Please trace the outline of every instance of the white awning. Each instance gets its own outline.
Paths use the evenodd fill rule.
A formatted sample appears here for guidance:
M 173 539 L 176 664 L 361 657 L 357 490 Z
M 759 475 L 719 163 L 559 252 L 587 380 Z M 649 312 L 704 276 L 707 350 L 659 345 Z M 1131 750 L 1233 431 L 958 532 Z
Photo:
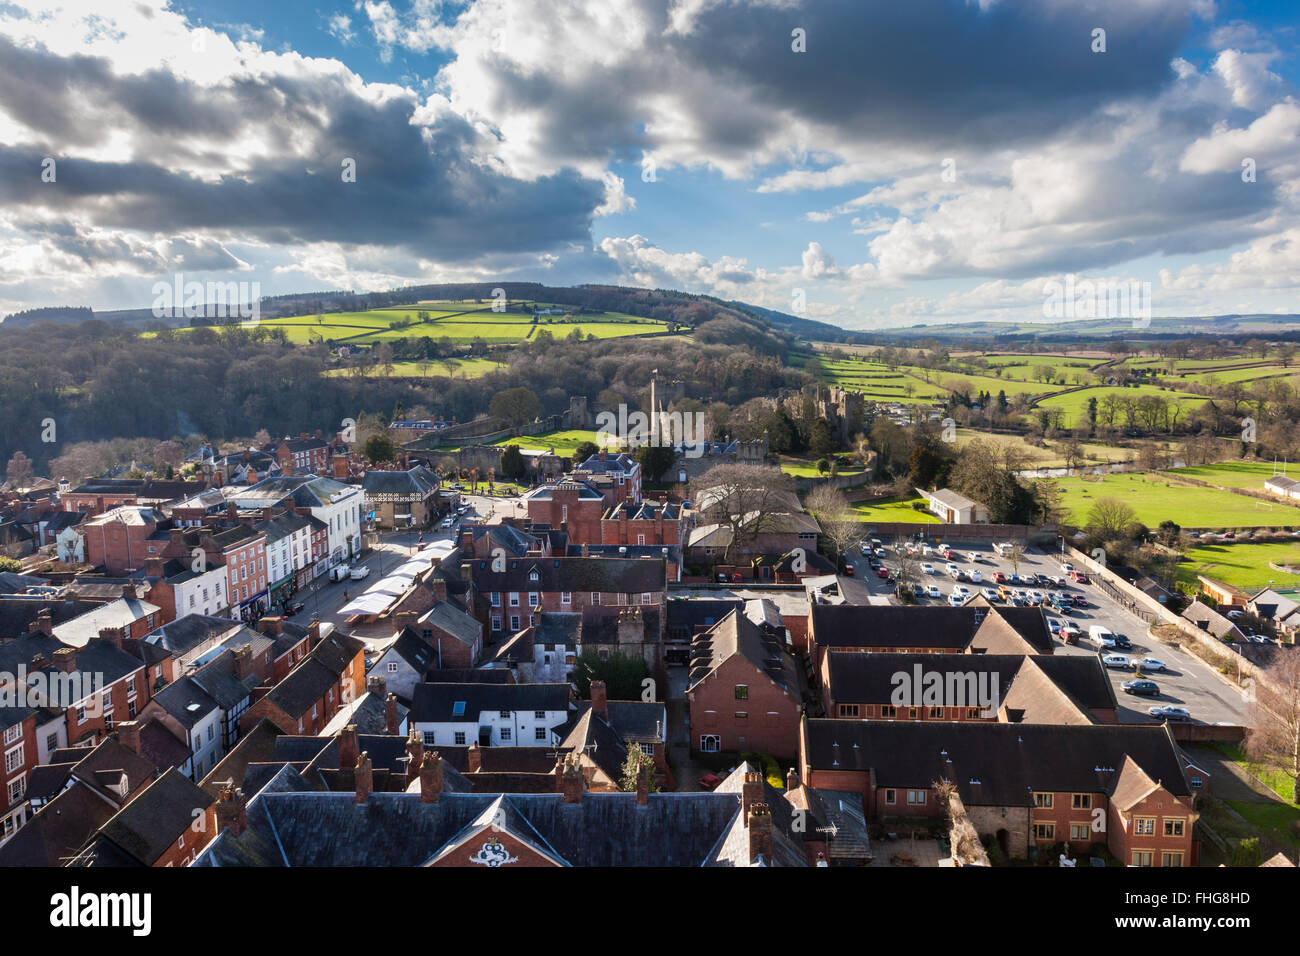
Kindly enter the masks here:
M 341 608 L 339 613 L 346 616 L 361 615 L 378 615 L 388 608 L 392 601 L 393 595 L 369 592 L 356 598 Z

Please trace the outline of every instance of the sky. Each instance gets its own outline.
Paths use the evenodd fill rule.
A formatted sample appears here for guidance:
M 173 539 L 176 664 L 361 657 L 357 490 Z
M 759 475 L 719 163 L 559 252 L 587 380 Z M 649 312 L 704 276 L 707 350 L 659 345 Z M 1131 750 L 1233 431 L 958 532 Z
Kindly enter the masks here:
M 265 295 L 455 281 L 625 284 L 711 294 L 859 329 L 980 320 L 1045 321 L 1046 289 L 1071 277 L 1103 287 L 1139 283 L 1155 316 L 1300 312 L 1300 11 L 1292 0 L 908 0 L 343 0 L 0 0 L 0 314 L 44 305 L 148 308 L 157 281 L 245 282 Z

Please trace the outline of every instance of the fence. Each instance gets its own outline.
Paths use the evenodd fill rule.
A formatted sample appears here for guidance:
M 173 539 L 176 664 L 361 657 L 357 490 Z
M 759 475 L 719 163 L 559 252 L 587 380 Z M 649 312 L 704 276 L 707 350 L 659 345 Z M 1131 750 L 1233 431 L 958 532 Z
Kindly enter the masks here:
M 905 537 L 910 538 L 919 533 L 936 542 L 944 539 L 961 540 L 1020 540 L 1036 543 L 1056 540 L 1057 529 L 1051 526 L 1043 527 L 1019 525 L 985 524 L 926 524 L 895 522 L 876 522 L 866 521 L 860 523 L 863 531 L 878 537 Z

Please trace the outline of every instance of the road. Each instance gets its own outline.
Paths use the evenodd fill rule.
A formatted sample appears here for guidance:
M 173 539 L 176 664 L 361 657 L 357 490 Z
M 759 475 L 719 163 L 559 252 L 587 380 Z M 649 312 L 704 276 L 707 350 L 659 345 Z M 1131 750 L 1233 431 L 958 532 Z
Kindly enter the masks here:
M 1246 724 L 1251 707 L 1240 690 L 1227 681 L 1204 661 L 1174 645 L 1160 643 L 1147 635 L 1147 624 L 1112 599 L 1091 580 L 1087 585 L 1070 583 L 1066 593 L 1084 595 L 1088 602 L 1087 608 L 1075 608 L 1069 617 L 1085 634 L 1079 645 L 1057 644 L 1056 654 L 1097 654 L 1099 649 L 1085 640 L 1090 626 L 1100 625 L 1130 638 L 1132 648 L 1119 652 L 1133 660 L 1151 656 L 1167 664 L 1166 672 L 1147 675 L 1156 681 L 1161 691 L 1157 697 L 1136 697 L 1123 691 L 1120 684 L 1136 676 L 1134 669 L 1108 669 L 1119 706 L 1119 721 L 1126 723 L 1156 723 L 1147 711 L 1154 705 L 1174 705 L 1187 709 L 1196 723 Z M 1063 576 L 1057 553 L 1032 547 L 1015 568 L 992 550 L 992 541 L 960 542 L 952 560 L 963 570 L 979 569 L 983 583 L 960 582 L 975 592 L 989 585 L 994 572 L 1042 573 Z M 917 563 L 930 562 L 936 574 L 921 574 L 921 583 L 940 587 L 942 599 L 921 598 L 921 603 L 936 604 L 946 601 L 956 583 L 943 570 L 947 561 L 936 555 L 924 558 L 918 554 Z M 856 549 L 851 559 L 857 578 L 869 587 L 873 595 L 892 595 L 892 583 L 878 578 L 865 557 Z M 885 567 L 897 570 L 898 562 L 893 541 L 885 540 Z M 1049 619 L 1061 617 L 1054 611 L 1048 610 Z M 969 561 L 971 551 L 978 556 L 978 562 Z

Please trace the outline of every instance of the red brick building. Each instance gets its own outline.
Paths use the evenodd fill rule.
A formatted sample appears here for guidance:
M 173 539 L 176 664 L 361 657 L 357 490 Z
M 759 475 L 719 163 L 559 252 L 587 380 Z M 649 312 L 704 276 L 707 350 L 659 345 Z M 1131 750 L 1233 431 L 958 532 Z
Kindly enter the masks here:
M 1088 853 L 1099 845 L 1127 866 L 1193 866 L 1199 849 L 1192 835 L 1198 814 L 1188 762 L 1166 725 L 1071 725 L 810 719 L 801 724 L 799 763 L 808 787 L 861 792 L 867 820 L 942 819 L 947 811 L 935 786 L 939 781 L 952 781 L 978 833 L 992 836 L 1008 858 L 1058 852 L 1067 844 L 1072 854 Z
M 109 575 L 124 575 L 144 567 L 148 559 L 160 557 L 167 547 L 167 535 L 158 533 L 159 524 L 166 520 L 162 513 L 152 508 L 127 505 L 96 514 L 86 520 L 79 528 L 85 542 L 85 556 L 88 563 L 103 567 Z
M 715 626 L 693 638 L 687 693 L 691 718 L 691 750 L 703 752 L 733 752 L 756 751 L 779 758 L 792 758 L 798 751 L 799 723 L 805 707 L 806 687 L 800 663 L 788 652 L 783 630 L 755 623 L 738 611 L 733 611 Z
M 241 733 L 247 733 L 263 719 L 268 719 L 288 735 L 316 735 L 332 719 L 342 705 L 353 701 L 365 689 L 364 642 L 350 636 L 335 632 L 321 640 L 287 676 L 251 705 L 240 720 Z
M 605 497 L 586 482 L 565 478 L 557 482 L 540 486 L 524 495 L 529 521 L 533 526 L 567 531 L 571 544 L 600 544 L 602 517 L 606 509 Z
M 601 519 L 601 544 L 638 546 L 657 545 L 678 545 L 682 542 L 683 514 L 679 504 L 646 500 L 639 503 L 623 501 L 607 510 Z

